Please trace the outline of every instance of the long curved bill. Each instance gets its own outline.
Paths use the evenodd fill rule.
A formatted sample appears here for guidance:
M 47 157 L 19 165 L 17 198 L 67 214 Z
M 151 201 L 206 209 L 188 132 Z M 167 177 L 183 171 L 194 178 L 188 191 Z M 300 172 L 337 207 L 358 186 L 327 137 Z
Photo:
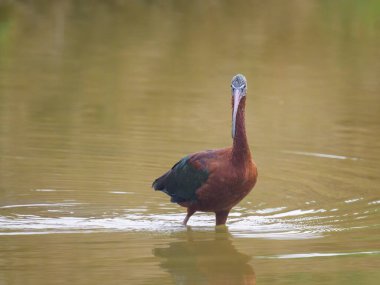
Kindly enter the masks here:
M 232 138 L 234 138 L 236 133 L 236 118 L 237 112 L 242 95 L 241 90 L 240 90 L 236 88 L 236 89 L 233 90 L 233 106 L 232 123 Z

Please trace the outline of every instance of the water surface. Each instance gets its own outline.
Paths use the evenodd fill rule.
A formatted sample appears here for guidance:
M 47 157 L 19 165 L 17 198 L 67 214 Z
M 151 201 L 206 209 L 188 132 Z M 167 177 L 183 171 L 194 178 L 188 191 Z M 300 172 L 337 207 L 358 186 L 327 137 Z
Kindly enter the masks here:
M 83 3 L 72 1 L 36 2 L 6 1 L 0 3 L 0 284 L 7 284 L 378 284 L 380 262 L 380 174 L 380 7 L 377 1 L 348 2 L 344 1 L 236 1 L 232 3 L 195 1 L 115 1 Z M 215 229 L 213 214 L 197 213 L 192 217 L 187 228 L 181 226 L 185 210 L 170 201 L 164 194 L 152 191 L 151 182 L 187 153 L 230 145 L 230 78 L 239 71 L 248 78 L 246 122 L 250 146 L 259 169 L 259 179 L 254 191 L 231 212 L 227 228 Z

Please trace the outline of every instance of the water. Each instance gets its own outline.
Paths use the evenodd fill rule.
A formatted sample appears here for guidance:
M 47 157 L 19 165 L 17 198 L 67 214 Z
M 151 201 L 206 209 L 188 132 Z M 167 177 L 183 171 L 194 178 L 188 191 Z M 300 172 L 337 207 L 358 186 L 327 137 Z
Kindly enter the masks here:
M 269 1 L 235 2 L 174 1 L 115 1 L 83 3 L 72 1 L 6 1 L 0 3 L 0 284 L 338 284 L 377 284 L 380 277 L 380 214 L 380 143 L 380 7 L 377 1 Z M 226 228 L 215 229 L 213 214 L 197 213 L 191 219 L 189 228 L 181 227 L 185 209 L 171 203 L 164 194 L 152 191 L 151 182 L 187 153 L 231 145 L 229 80 L 238 72 L 245 74 L 248 80 L 246 120 L 248 137 L 259 169 L 259 180 L 253 192 L 232 211 Z

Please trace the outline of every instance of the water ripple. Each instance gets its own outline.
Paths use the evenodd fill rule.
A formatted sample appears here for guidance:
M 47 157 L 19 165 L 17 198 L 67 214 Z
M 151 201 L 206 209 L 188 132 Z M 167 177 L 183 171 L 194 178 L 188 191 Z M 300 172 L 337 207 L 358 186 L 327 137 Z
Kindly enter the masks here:
M 32 204 L 25 204 L 9 205 L 1 206 L 0 209 L 21 208 L 30 207 L 67 207 L 79 205 L 83 204 L 81 203 L 34 203 Z
M 375 255 L 380 254 L 380 251 L 364 251 L 362 252 L 350 252 L 330 253 L 305 253 L 291 254 L 287 254 L 272 256 L 259 256 L 255 258 L 277 259 L 294 259 L 305 258 L 326 257 L 346 256 L 357 255 Z
M 60 203 L 44 203 L 4 205 L 0 207 L 2 211 L 0 218 L 0 235 L 13 235 L 63 233 L 113 232 L 117 231 L 126 232 L 140 231 L 145 232 L 173 232 L 187 230 L 182 224 L 184 216 L 183 212 L 167 203 L 148 205 L 131 208 L 124 208 L 121 204 L 111 208 L 102 204 L 88 204 L 83 208 L 83 203 L 73 202 L 68 200 Z M 228 221 L 228 227 L 231 233 L 237 237 L 287 240 L 320 238 L 331 232 L 338 232 L 364 228 L 373 228 L 377 226 L 377 200 L 371 201 L 361 198 L 354 197 L 349 200 L 342 201 L 327 208 L 316 208 L 317 203 L 309 203 L 308 208 L 294 209 L 283 206 L 265 208 L 263 204 L 253 208 L 236 207 L 231 213 Z M 190 225 L 192 229 L 210 230 L 214 229 L 215 218 L 213 213 L 198 213 L 191 218 Z M 131 192 L 111 191 L 110 194 L 134 194 Z
M 159 215 L 140 213 L 134 211 L 121 216 L 111 217 L 44 217 L 36 215 L 17 215 L 14 217 L 0 216 L 0 235 L 38 234 L 57 233 L 70 233 L 75 232 L 79 233 L 94 232 L 125 231 L 173 232 L 187 230 L 181 223 L 184 216 L 182 213 L 178 214 L 157 214 Z M 232 234 L 241 237 L 249 237 L 271 239 L 302 239 L 317 238 L 321 237 L 323 233 L 333 230 L 330 226 L 321 224 L 313 225 L 308 224 L 307 219 L 303 220 L 285 220 L 281 218 L 275 218 L 276 215 L 262 216 L 254 215 L 243 217 L 241 213 L 232 213 L 228 226 Z M 191 228 L 205 230 L 214 228 L 214 216 L 210 214 L 193 215 Z
M 343 160 L 359 160 L 359 158 L 355 157 L 344 156 L 340 155 L 331 154 L 319 153 L 312 152 L 296 151 L 282 151 L 285 153 L 300 155 L 317 157 L 322 158 L 336 159 Z

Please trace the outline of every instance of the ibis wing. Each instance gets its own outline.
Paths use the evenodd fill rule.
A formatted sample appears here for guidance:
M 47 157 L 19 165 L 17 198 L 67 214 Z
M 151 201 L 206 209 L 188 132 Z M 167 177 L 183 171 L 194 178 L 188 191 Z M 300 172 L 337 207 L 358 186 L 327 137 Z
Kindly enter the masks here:
M 194 162 L 191 158 L 191 156 L 186 156 L 178 162 L 166 173 L 162 176 L 158 178 L 154 181 L 152 186 L 156 190 L 160 190 L 167 194 L 171 197 L 171 201 L 176 203 L 190 201 L 194 201 L 197 199 L 196 195 L 196 191 L 203 184 L 207 181 L 209 174 L 207 169 L 203 168 L 199 169 L 194 166 Z

